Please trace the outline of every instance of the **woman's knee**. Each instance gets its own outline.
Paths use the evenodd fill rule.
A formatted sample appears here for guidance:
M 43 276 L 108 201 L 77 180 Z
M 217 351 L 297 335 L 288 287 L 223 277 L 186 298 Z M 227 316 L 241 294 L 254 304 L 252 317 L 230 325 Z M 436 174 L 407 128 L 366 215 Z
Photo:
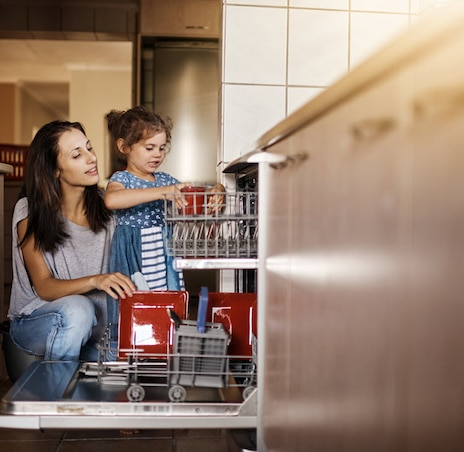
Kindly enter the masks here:
M 95 326 L 97 321 L 96 318 L 95 306 L 90 299 L 82 295 L 70 295 L 54 301 L 56 309 L 56 313 L 61 316 L 62 324 L 63 328 L 69 328 L 74 326 L 78 326 L 83 329 L 91 329 Z

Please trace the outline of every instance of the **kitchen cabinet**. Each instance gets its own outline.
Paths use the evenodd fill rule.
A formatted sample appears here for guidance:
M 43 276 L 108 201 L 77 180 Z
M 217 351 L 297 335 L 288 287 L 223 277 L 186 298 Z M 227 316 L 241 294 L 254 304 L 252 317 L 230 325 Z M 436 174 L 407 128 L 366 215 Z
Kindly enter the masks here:
M 258 295 L 260 341 L 258 395 L 258 433 L 261 451 L 406 451 L 411 452 L 463 450 L 464 444 L 462 399 L 464 395 L 462 349 L 464 341 L 464 242 L 461 237 L 464 225 L 464 146 L 464 58 L 463 5 L 455 4 L 420 22 L 417 26 L 265 134 L 258 142 L 262 156 L 255 152 L 249 159 L 270 161 L 260 164 L 259 175 L 260 193 Z
M 140 34 L 146 36 L 189 37 L 193 38 L 197 37 L 218 39 L 220 35 L 220 14 L 221 2 L 217 0 L 142 0 L 140 10 Z

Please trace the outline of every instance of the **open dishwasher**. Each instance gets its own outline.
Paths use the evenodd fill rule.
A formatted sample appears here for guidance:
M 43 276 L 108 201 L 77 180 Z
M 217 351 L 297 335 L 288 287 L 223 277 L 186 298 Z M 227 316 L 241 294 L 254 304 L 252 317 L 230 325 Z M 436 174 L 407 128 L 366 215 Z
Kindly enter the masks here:
M 256 293 L 231 293 L 209 292 L 205 286 L 200 293 L 196 320 L 192 320 L 188 291 L 151 292 L 138 290 L 130 300 L 121 300 L 118 338 L 111 337 L 111 324 L 101 341 L 98 362 L 62 362 L 40 361 L 33 363 L 2 399 L 0 427 L 27 429 L 74 428 L 113 429 L 195 428 L 256 429 L 257 423 L 257 330 Z M 170 199 L 166 199 L 166 243 L 179 268 L 254 269 L 257 265 L 257 201 L 255 193 L 195 194 L 195 201 L 202 204 L 192 211 L 172 209 Z M 215 199 L 220 200 L 221 206 L 214 206 Z M 180 196 L 191 197 L 193 193 L 184 193 Z

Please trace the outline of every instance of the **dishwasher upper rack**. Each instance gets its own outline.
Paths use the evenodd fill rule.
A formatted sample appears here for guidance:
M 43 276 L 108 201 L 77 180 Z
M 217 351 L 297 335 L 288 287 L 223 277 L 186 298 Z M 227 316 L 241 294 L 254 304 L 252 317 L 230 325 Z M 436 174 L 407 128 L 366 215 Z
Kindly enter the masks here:
M 201 213 L 187 215 L 182 209 L 178 209 L 173 201 L 177 195 L 186 203 L 186 196 L 191 196 L 191 193 L 181 193 L 165 196 L 165 220 L 166 224 L 165 233 L 168 254 L 175 257 L 184 258 L 257 258 L 258 226 L 258 197 L 257 192 L 249 191 L 245 192 L 205 192 L 198 195 L 201 199 Z

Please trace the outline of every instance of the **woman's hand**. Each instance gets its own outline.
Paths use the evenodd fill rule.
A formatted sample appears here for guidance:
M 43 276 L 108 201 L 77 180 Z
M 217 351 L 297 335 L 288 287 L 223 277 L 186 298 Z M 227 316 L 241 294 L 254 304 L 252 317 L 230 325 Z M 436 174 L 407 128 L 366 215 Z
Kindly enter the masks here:
M 134 292 L 136 288 L 134 284 L 130 278 L 116 271 L 115 273 L 96 275 L 92 277 L 94 279 L 93 283 L 96 289 L 104 291 L 110 296 L 115 299 L 125 299 L 128 297 L 132 297 Z

